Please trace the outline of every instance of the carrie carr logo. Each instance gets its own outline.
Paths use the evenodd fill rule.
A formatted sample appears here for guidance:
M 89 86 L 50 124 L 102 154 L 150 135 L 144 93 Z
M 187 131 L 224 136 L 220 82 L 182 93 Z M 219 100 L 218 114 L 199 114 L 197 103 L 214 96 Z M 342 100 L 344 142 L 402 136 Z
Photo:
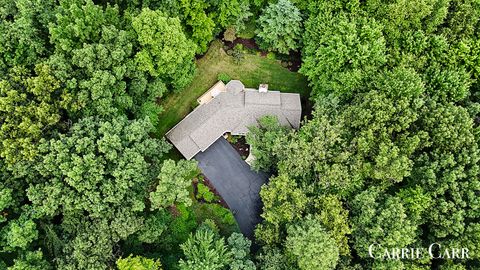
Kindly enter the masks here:
M 456 247 L 450 248 L 444 247 L 438 243 L 433 243 L 426 248 L 425 247 L 405 248 L 385 248 L 380 245 L 376 243 L 370 245 L 368 251 L 370 257 L 374 259 L 387 260 L 415 260 L 422 259 L 426 257 L 433 259 L 469 259 L 469 252 L 468 248 L 460 248 Z

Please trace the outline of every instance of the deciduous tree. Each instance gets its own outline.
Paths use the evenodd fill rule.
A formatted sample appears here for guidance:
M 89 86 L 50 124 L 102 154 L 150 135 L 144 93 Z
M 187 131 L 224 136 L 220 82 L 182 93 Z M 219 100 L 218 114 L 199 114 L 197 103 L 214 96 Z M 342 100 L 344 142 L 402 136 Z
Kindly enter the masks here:
M 162 266 L 160 261 L 158 259 L 156 260 L 147 258 L 140 256 L 134 256 L 130 255 L 130 256 L 126 258 L 122 258 L 118 259 L 116 263 L 119 270 L 162 270 Z
M 253 15 L 250 11 L 250 4 L 248 0 L 233 0 L 231 1 L 221 0 L 216 3 L 215 11 L 213 16 L 216 21 L 217 26 L 221 27 L 224 29 L 230 26 L 234 27 L 235 31 L 240 31 L 244 29 L 244 25 L 246 20 L 252 15 Z
M 246 138 L 247 142 L 250 146 L 252 154 L 256 157 L 252 166 L 256 171 L 271 171 L 276 163 L 275 150 L 273 149 L 281 143 L 278 142 L 284 139 L 288 129 L 280 125 L 277 118 L 274 116 L 266 116 L 259 119 L 258 126 L 253 126 L 249 127 L 249 131 Z
M 287 256 L 296 263 L 299 269 L 304 270 L 327 269 L 335 269 L 339 256 L 339 251 L 334 239 L 331 236 L 316 220 L 311 217 L 308 217 L 298 223 L 288 227 L 285 246 Z
M 403 204 L 399 198 L 387 195 L 383 195 L 381 190 L 374 188 L 370 188 L 356 196 L 352 204 L 352 235 L 355 240 L 354 246 L 360 257 L 369 258 L 369 246 L 375 243 L 379 245 L 383 248 L 408 247 L 417 241 L 417 238 L 420 233 L 417 222 L 407 215 L 407 209 Z M 374 256 L 380 256 L 378 253 Z
M 232 262 L 233 255 L 225 243 L 224 239 L 219 237 L 213 230 L 205 228 L 198 230 L 188 238 L 188 240 L 183 244 L 181 246 L 185 256 L 185 260 L 181 259 L 179 262 L 179 266 L 181 270 L 218 270 L 223 269 Z
M 192 203 L 188 189 L 191 185 L 194 177 L 198 175 L 199 172 L 196 161 L 190 161 L 180 160 L 177 164 L 172 160 L 164 160 L 158 179 L 159 180 L 155 191 L 150 193 L 150 200 L 152 204 L 152 208 L 155 209 L 167 207 L 176 204 L 184 204 L 188 206 Z
M 215 23 L 211 15 L 206 11 L 210 6 L 208 2 L 199 0 L 181 0 L 180 2 L 182 13 L 185 18 L 184 21 L 187 26 L 188 31 L 191 39 L 196 45 L 196 53 L 201 54 L 205 53 L 208 48 L 208 44 L 213 40 L 214 36 Z
M 303 56 L 303 64 L 300 71 L 309 78 L 313 89 L 313 96 L 322 93 L 335 93 L 348 95 L 363 85 L 370 75 L 378 71 L 381 66 L 386 62 L 386 43 L 382 33 L 382 25 L 373 19 L 357 14 L 342 12 L 337 13 L 331 10 L 321 10 L 318 15 L 309 17 L 305 24 Z
M 132 19 L 132 26 L 136 33 L 138 41 L 140 45 L 140 50 L 136 53 L 135 58 L 138 68 L 143 71 L 148 72 L 151 76 L 161 78 L 175 89 L 181 90 L 189 83 L 193 77 L 195 66 L 193 61 L 196 49 L 195 45 L 184 35 L 179 19 L 167 17 L 158 11 L 153 11 L 149 9 L 143 9 L 141 13 Z
M 256 235 L 258 239 L 268 244 L 278 243 L 280 241 L 279 236 L 280 231 L 286 224 L 301 218 L 306 208 L 308 200 L 302 189 L 298 187 L 295 181 L 284 175 L 279 175 L 281 176 L 271 178 L 268 184 L 263 186 L 260 192 L 260 195 L 264 204 L 262 216 L 265 221 L 261 225 L 257 226 Z
M 70 100 L 69 93 L 62 93 L 60 87 L 60 82 L 52 76 L 52 71 L 48 65 L 37 65 L 35 76 L 29 76 L 28 71 L 22 68 L 16 68 L 12 70 L 6 79 L 0 81 L 0 136 L 1 140 L 0 151 L 0 156 L 11 166 L 21 161 L 31 161 L 35 158 L 37 150 L 35 146 L 41 138 L 50 134 L 58 125 L 62 116 L 62 109 L 66 109 Z
M 258 42 L 263 49 L 266 49 L 279 52 L 287 55 L 291 50 L 295 50 L 299 47 L 302 28 L 302 18 L 299 10 L 288 0 L 280 0 L 276 3 L 269 4 L 265 9 L 258 20 L 259 28 L 257 31 Z
M 48 60 L 56 78 L 61 81 L 66 92 L 71 93 L 74 97 L 72 105 L 69 111 L 70 115 L 79 118 L 83 116 L 109 116 L 118 115 L 133 107 L 133 99 L 127 92 L 127 86 L 126 77 L 135 67 L 132 60 L 133 46 L 131 38 L 127 31 L 122 30 L 122 18 L 117 7 L 108 7 L 104 9 L 89 0 L 76 2 L 72 1 L 66 1 L 57 10 L 55 23 L 49 24 L 50 40 L 56 51 Z
M 113 260 L 112 248 L 115 243 L 137 232 L 143 227 L 146 190 L 159 170 L 156 166 L 160 157 L 170 148 L 164 141 L 150 138 L 149 131 L 153 128 L 148 120 L 128 120 L 124 117 L 115 118 L 109 121 L 91 117 L 82 119 L 72 126 L 69 134 L 60 134 L 58 138 L 42 141 L 39 147 L 39 161 L 31 173 L 34 180 L 28 189 L 28 197 L 37 216 L 46 219 L 58 218 L 60 222 L 59 230 L 65 242 L 62 254 L 58 261 L 59 267 L 74 267 L 78 269 L 86 269 L 90 268 L 103 269 Z
M 255 270 L 256 266 L 250 258 L 250 253 L 251 241 L 246 238 L 240 233 L 232 233 L 227 240 L 228 245 L 233 255 L 233 259 L 230 265 L 230 270 Z
M 32 70 L 38 62 L 49 54 L 48 41 L 48 37 L 46 27 L 52 18 L 53 10 L 55 6 L 56 2 L 52 0 L 31 1 L 27 0 L 14 0 L 10 1 L 2 1 L 0 4 L 0 45 L 0 76 L 1 79 L 6 74 L 8 69 L 18 66 L 26 67 Z

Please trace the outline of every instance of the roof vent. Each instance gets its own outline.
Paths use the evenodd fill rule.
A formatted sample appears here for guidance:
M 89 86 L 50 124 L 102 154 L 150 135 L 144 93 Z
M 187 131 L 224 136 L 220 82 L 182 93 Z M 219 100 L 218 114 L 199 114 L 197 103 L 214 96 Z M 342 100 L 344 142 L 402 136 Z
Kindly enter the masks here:
M 268 92 L 268 84 L 260 84 L 259 87 L 259 91 L 260 93 L 264 93 Z

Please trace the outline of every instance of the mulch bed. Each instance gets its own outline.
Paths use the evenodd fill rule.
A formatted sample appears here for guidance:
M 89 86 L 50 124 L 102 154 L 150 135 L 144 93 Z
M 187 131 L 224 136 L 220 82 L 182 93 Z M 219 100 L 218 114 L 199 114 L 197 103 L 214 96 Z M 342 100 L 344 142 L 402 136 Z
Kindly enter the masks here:
M 218 203 L 224 207 L 228 209 L 229 209 L 228 205 L 227 204 L 222 197 L 214 187 L 213 185 L 208 178 L 204 176 L 204 181 L 203 181 L 206 186 L 210 189 L 210 191 L 220 198 L 217 202 Z
M 230 143 L 243 159 L 245 159 L 248 157 L 250 150 L 250 146 L 248 145 L 244 136 L 240 137 L 239 137 L 235 143 L 230 142 Z
M 298 72 L 299 68 L 300 69 L 302 62 L 301 56 L 301 52 L 291 52 L 289 56 L 290 58 L 289 62 L 292 64 L 287 67 L 290 71 L 294 72 Z
M 232 49 L 238 44 L 242 44 L 245 48 L 259 50 L 259 48 L 254 39 L 248 39 L 238 38 L 233 41 L 234 42 L 224 41 L 224 43 L 227 47 L 227 49 Z

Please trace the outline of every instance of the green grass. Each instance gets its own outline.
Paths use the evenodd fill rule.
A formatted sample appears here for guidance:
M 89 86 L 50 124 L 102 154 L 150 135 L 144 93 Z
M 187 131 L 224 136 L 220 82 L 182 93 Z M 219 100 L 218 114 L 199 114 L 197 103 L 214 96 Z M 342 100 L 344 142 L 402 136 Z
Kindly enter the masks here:
M 160 115 L 160 123 L 157 128 L 157 135 L 162 136 L 170 129 L 186 116 L 192 110 L 197 98 L 205 92 L 217 82 L 217 77 L 219 73 L 226 73 L 233 79 L 237 79 L 242 81 L 246 87 L 257 88 L 260 83 L 268 83 L 270 89 L 288 92 L 294 92 L 299 93 L 303 96 L 309 95 L 309 88 L 307 84 L 307 79 L 302 75 L 296 72 L 292 72 L 285 68 L 276 60 L 252 54 L 246 54 L 244 60 L 238 64 L 234 63 L 233 57 L 227 55 L 222 48 L 221 42 L 217 40 L 213 42 L 209 50 L 206 55 L 197 61 L 197 72 L 192 82 L 187 88 L 180 92 L 167 95 L 161 104 L 164 110 Z M 176 159 L 181 156 L 174 151 L 169 157 Z

